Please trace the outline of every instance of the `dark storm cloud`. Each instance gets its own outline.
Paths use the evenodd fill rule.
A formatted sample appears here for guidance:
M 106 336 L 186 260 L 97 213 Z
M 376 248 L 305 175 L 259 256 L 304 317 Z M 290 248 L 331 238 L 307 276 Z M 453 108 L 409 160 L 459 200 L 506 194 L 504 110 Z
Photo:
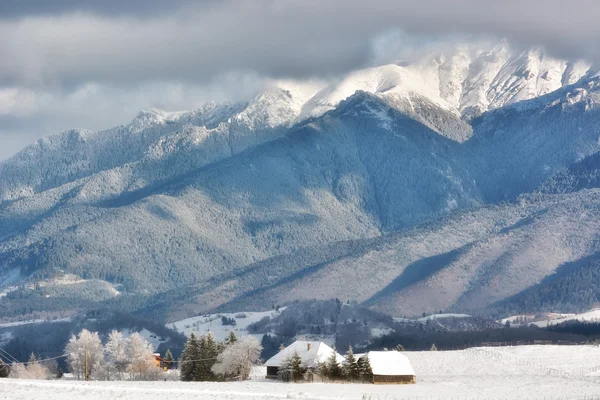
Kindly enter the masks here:
M 600 13 L 600 2 L 589 0 L 500 1 L 472 0 L 423 0 L 419 1 L 377 0 L 368 2 L 361 0 L 305 0 L 178 2 L 176 6 L 166 8 L 166 2 L 117 1 L 77 2 L 64 0 L 44 13 L 24 6 L 14 7 L 14 18 L 6 18 L 0 22 L 0 52 L 5 60 L 0 65 L 0 82 L 13 84 L 64 83 L 86 81 L 126 83 L 139 80 L 168 79 L 204 81 L 224 70 L 252 70 L 267 76 L 305 77 L 340 73 L 362 66 L 368 61 L 370 42 L 374 35 L 398 27 L 412 34 L 442 35 L 450 33 L 489 34 L 508 38 L 526 45 L 542 45 L 557 56 L 600 59 L 597 43 L 600 33 L 597 17 Z

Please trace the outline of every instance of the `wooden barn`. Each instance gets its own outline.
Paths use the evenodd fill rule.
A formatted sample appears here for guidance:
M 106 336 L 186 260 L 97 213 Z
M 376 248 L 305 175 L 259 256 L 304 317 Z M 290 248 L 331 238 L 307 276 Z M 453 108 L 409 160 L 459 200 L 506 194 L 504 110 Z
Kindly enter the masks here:
M 372 351 L 361 356 L 363 357 L 367 356 L 369 360 L 373 374 L 373 384 L 405 384 L 416 383 L 416 376 L 409 359 L 399 351 Z

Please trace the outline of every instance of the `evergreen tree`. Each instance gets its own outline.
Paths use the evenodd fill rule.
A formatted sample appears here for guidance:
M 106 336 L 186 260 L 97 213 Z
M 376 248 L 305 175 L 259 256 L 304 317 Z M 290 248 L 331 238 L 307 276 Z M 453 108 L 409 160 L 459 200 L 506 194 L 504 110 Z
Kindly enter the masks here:
M 367 354 L 358 360 L 359 374 L 360 380 L 361 380 L 365 382 L 371 382 L 373 378 L 373 374 L 370 362 Z
M 400 352 L 404 351 L 404 347 L 400 344 L 398 344 L 395 349 L 396 351 Z
M 238 339 L 237 338 L 237 337 L 233 331 L 230 331 L 227 338 L 225 339 L 225 343 L 226 345 L 230 345 L 236 343 Z
M 326 362 L 327 367 L 327 377 L 333 380 L 338 379 L 342 377 L 342 370 L 337 358 L 337 354 L 334 348 L 331 354 Z
M 201 338 L 200 343 L 200 360 L 198 367 L 197 376 L 199 381 L 212 381 L 216 380 L 216 375 L 212 372 L 212 368 L 216 361 L 217 357 L 220 353 L 219 346 L 215 340 L 213 334 L 210 332 Z
M 28 366 L 32 366 L 36 364 L 37 360 L 35 354 L 32 352 L 30 355 L 28 362 Z
M 200 346 L 198 341 L 194 333 L 192 333 L 186 342 L 184 349 L 180 358 L 180 379 L 183 381 L 193 381 L 198 380 L 197 375 L 200 356 Z
M 302 364 L 302 360 L 297 351 L 294 351 L 293 355 L 290 357 L 289 361 L 289 365 L 288 367 L 291 373 L 291 377 L 293 381 L 299 381 L 303 379 Z
M 430 347 L 430 351 L 437 351 L 437 346 L 436 348 L 435 344 L 432 344 L 431 349 Z
M 281 364 L 278 370 L 278 375 L 280 380 L 286 382 L 290 380 L 291 380 L 291 366 L 292 362 L 291 360 L 291 356 L 288 356 L 281 361 Z
M 346 360 L 343 370 L 344 377 L 349 380 L 354 381 L 358 380 L 360 377 L 360 373 L 358 364 L 356 359 L 353 353 L 353 349 L 350 345 L 345 358 Z
M 169 348 L 165 354 L 164 360 L 165 366 L 169 369 L 171 368 L 174 362 L 174 358 L 170 349 Z

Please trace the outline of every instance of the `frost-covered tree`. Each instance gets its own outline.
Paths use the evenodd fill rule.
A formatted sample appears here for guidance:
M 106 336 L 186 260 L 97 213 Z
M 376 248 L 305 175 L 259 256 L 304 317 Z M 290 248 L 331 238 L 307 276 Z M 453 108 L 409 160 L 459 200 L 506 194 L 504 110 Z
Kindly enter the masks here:
M 438 350 L 435 344 L 431 344 L 433 345 L 431 346 L 430 351 L 436 351 Z
M 251 336 L 247 336 L 226 347 L 222 353 L 218 355 L 216 362 L 212 367 L 212 372 L 226 379 L 236 379 L 243 380 L 248 379 L 253 365 L 256 365 L 260 359 L 262 348 L 257 338 Z
M 127 342 L 127 357 L 129 360 L 129 364 L 127 370 L 129 372 L 132 379 L 145 380 L 155 379 L 160 370 L 155 361 L 154 360 L 153 349 L 150 343 L 137 332 L 134 332 L 129 338 Z
M 103 378 L 102 374 L 104 365 L 104 349 L 97 332 L 91 332 L 85 329 L 80 332 L 78 336 L 73 335 L 66 346 L 65 352 L 67 356 L 67 360 L 72 372 L 76 375 L 78 379 Z
M 52 376 L 48 368 L 38 361 L 34 353 L 31 353 L 29 360 L 26 364 L 19 363 L 15 363 L 10 370 L 9 377 L 15 379 L 20 379 L 43 380 L 50 379 Z
M 37 362 L 32 364 L 28 364 L 26 368 L 27 374 L 27 379 L 33 379 L 42 380 L 51 379 L 52 375 L 47 367 L 41 363 Z
M 127 371 L 129 364 L 128 354 L 127 349 L 128 345 L 127 341 L 119 331 L 114 330 L 109 333 L 108 340 L 105 346 L 105 352 L 107 365 L 110 375 L 122 380 L 124 379 L 124 373 Z
M 356 359 L 353 353 L 353 350 L 351 346 L 349 346 L 348 351 L 345 358 L 345 363 L 343 367 L 343 373 L 345 378 L 352 381 L 357 381 L 360 377 L 360 373 L 358 364 Z
M 10 372 L 9 377 L 13 379 L 27 379 L 27 373 L 26 366 L 23 364 L 18 363 L 20 364 L 13 364 L 10 370 Z

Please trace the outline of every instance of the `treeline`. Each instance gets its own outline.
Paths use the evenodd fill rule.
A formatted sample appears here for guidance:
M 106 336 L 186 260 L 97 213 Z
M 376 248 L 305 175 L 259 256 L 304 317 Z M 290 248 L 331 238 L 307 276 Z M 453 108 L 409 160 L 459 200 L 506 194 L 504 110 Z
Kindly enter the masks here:
M 22 363 L 27 361 L 31 353 L 35 353 L 39 358 L 49 358 L 63 355 L 63 350 L 72 335 L 84 329 L 97 332 L 102 340 L 106 341 L 111 331 L 116 330 L 122 331 L 127 330 L 132 332 L 146 329 L 156 336 L 159 346 L 156 351 L 164 355 L 169 348 L 176 358 L 181 354 L 186 339 L 184 335 L 168 328 L 163 324 L 125 313 L 98 310 L 88 312 L 82 315 L 72 317 L 71 321 L 48 322 L 24 325 L 6 328 L 0 328 L 0 334 L 7 333 L 13 338 L 1 347 Z M 63 370 L 67 370 L 66 359 L 58 359 L 59 367 Z
M 561 332 L 531 326 L 526 327 L 489 329 L 481 331 L 459 332 L 437 331 L 429 331 L 421 327 L 413 327 L 391 333 L 375 339 L 364 350 L 387 348 L 396 348 L 399 344 L 407 350 L 430 350 L 434 344 L 440 350 L 450 350 L 481 346 L 491 342 L 499 342 L 516 345 L 521 342 L 546 341 L 582 342 L 589 341 L 590 338 L 574 332 L 565 331 Z
M 573 321 L 567 321 L 559 324 L 551 325 L 546 328 L 548 331 L 557 333 L 566 334 L 570 334 L 581 335 L 587 337 L 600 338 L 600 322 L 596 322 L 582 321 L 575 320 Z

